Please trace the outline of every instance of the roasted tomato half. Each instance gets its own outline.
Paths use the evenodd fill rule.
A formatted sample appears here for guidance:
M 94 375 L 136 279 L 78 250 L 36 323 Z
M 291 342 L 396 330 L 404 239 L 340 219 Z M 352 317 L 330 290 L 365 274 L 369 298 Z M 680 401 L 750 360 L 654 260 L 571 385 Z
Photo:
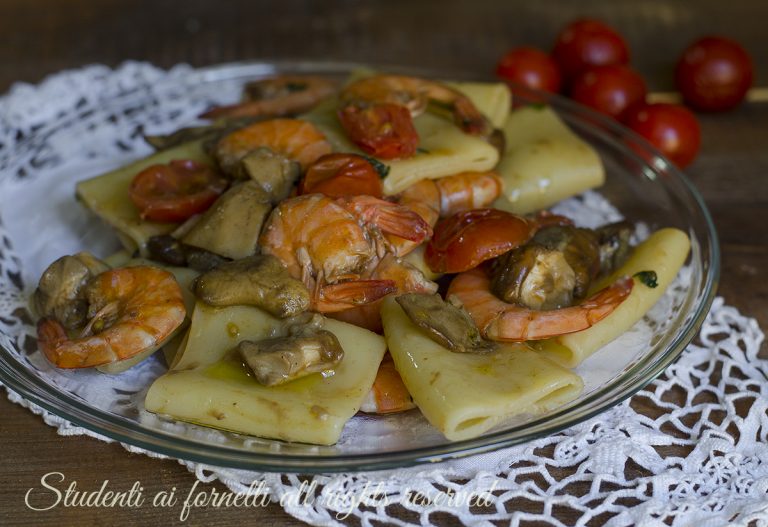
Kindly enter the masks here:
M 205 211 L 227 189 L 228 181 L 209 166 L 189 160 L 174 160 L 167 164 L 157 164 L 146 168 L 135 176 L 129 188 L 129 198 L 139 210 L 142 219 L 159 222 L 181 222 L 198 213 Z

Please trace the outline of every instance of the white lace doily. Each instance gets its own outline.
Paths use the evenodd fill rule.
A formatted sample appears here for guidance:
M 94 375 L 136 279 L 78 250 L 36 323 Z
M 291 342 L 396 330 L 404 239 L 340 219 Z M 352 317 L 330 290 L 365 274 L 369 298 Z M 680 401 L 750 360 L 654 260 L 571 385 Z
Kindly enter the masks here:
M 353 519 L 365 527 L 382 521 L 396 525 L 440 525 L 447 514 L 469 525 L 518 524 L 537 520 L 556 525 L 571 525 L 575 516 L 577 525 L 768 525 L 768 362 L 757 357 L 763 336 L 754 319 L 746 318 L 717 298 L 697 339 L 661 377 L 628 401 L 591 420 L 554 435 L 513 448 L 439 464 L 398 470 L 305 477 L 281 474 L 247 472 L 180 461 L 202 481 L 220 480 L 233 491 L 246 491 L 253 481 L 264 481 L 272 496 L 293 516 L 313 524 L 338 525 Z M 125 91 L 150 91 L 159 80 L 173 79 L 188 86 L 194 70 L 182 66 L 166 72 L 142 63 L 127 63 L 114 71 L 98 65 L 54 75 L 38 86 L 16 85 L 0 102 L 0 165 L 8 177 L 24 181 L 26 173 L 46 164 L 66 164 L 69 160 L 59 152 L 31 151 L 19 160 L 17 146 L 40 126 L 75 108 L 86 113 L 82 126 L 87 126 L 87 110 Z M 428 496 L 481 492 L 493 489 L 490 506 L 477 509 L 464 504 L 419 505 L 403 498 L 416 491 Z M 88 435 L 105 441 L 109 439 L 67 422 L 9 391 L 9 399 L 30 409 L 62 435 Z M 21 280 L 21 263 L 14 257 L 0 258 L 0 276 L 11 282 Z M 116 115 L 115 135 L 92 147 L 108 149 L 115 158 L 125 155 Z M 0 291 L 0 315 L 20 301 Z M 163 124 L 173 129 L 175 112 L 184 119 L 182 108 L 168 107 Z M 371 496 L 359 506 L 339 498 Z M 0 226 L 0 242 L 9 254 L 10 244 Z M 291 499 L 310 488 L 311 499 Z M 127 445 L 122 445 L 129 451 L 162 457 Z

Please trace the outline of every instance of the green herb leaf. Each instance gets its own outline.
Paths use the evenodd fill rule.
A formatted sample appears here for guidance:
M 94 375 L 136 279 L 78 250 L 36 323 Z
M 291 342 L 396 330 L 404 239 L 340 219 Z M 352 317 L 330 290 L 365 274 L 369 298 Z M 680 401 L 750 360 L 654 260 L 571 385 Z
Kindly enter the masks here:
M 655 271 L 642 271 L 635 274 L 634 277 L 638 278 L 643 284 L 650 288 L 655 288 L 658 286 L 657 279 L 657 275 Z
M 548 105 L 544 103 L 532 103 L 527 106 L 535 110 L 541 110 L 546 109 Z
M 374 168 L 377 172 L 380 178 L 385 178 L 389 174 L 390 170 L 390 166 L 389 166 L 374 158 L 366 155 L 362 155 Z

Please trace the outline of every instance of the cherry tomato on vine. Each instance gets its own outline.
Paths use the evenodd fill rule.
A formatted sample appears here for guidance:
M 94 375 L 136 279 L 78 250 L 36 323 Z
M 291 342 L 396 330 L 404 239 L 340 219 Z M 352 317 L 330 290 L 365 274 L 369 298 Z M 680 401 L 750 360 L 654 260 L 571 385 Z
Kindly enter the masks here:
M 322 156 L 309 167 L 299 189 L 299 194 L 320 193 L 333 197 L 339 197 L 347 195 L 369 195 L 379 198 L 383 198 L 383 186 L 379 172 L 369 160 L 361 155 L 336 153 Z
M 521 217 L 501 210 L 485 208 L 459 212 L 441 221 L 435 226 L 433 236 L 427 246 L 425 253 L 425 261 L 434 272 L 454 273 L 461 272 L 474 268 L 484 261 L 498 256 L 527 242 L 535 231 L 534 224 Z
M 138 173 L 133 179 L 129 188 L 129 198 L 139 210 L 142 219 L 160 222 L 180 222 L 209 208 L 212 204 L 227 188 L 228 181 L 207 165 L 188 160 L 174 160 L 167 164 L 158 164 L 150 166 Z
M 561 85 L 561 75 L 557 64 L 549 55 L 538 49 L 530 47 L 520 47 L 512 50 L 502 57 L 497 66 L 496 73 L 500 78 L 523 86 L 528 88 L 556 93 L 560 91 Z
M 553 51 L 553 57 L 560 67 L 562 73 L 567 81 L 571 80 L 586 67 L 617 64 L 627 64 L 629 60 L 629 51 L 626 42 L 618 32 L 609 26 L 597 20 L 589 19 L 581 19 L 573 22 L 564 28 L 558 36 Z
M 665 103 L 656 103 L 652 104 L 641 104 L 630 109 L 625 118 L 625 124 L 637 133 L 645 138 L 680 168 L 684 168 L 692 162 L 699 150 L 701 139 L 700 126 L 694 114 L 684 106 Z
M 697 110 L 708 111 L 722 111 L 735 107 L 743 100 L 753 81 L 753 66 L 749 55 L 736 41 L 720 37 L 710 36 L 699 39 L 687 48 L 677 63 L 675 71 L 675 82 L 686 103 Z
M 576 78 L 571 88 L 571 96 L 574 100 L 617 119 L 621 119 L 622 115 L 631 107 L 644 101 L 647 91 L 646 84 L 639 74 L 627 66 L 621 65 L 608 65 L 591 67 L 582 71 Z

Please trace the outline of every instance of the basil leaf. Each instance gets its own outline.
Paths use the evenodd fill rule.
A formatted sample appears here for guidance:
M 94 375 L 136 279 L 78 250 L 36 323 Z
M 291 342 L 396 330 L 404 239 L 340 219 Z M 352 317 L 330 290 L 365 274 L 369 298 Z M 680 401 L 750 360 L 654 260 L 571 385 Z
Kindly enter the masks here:
M 658 286 L 657 279 L 657 275 L 655 271 L 642 271 L 635 274 L 634 277 L 636 277 L 645 285 L 650 288 L 655 288 Z
M 377 159 L 366 155 L 362 155 L 374 168 L 377 172 L 380 178 L 384 178 L 388 175 L 390 171 L 390 167 Z

